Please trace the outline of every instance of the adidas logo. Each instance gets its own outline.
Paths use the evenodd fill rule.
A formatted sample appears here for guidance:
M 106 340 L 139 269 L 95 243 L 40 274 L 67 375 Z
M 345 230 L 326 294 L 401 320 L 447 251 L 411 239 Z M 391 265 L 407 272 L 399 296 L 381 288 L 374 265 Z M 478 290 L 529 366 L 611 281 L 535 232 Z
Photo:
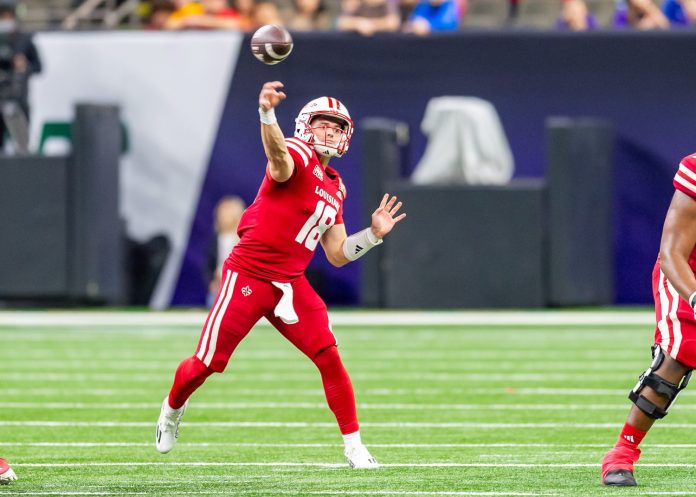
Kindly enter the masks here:
M 635 443 L 634 437 L 631 435 L 624 435 L 624 439 L 632 443 Z
M 357 254 L 364 249 L 362 248 L 364 247 L 359 246 L 361 245 L 356 245 L 355 252 L 353 253 Z

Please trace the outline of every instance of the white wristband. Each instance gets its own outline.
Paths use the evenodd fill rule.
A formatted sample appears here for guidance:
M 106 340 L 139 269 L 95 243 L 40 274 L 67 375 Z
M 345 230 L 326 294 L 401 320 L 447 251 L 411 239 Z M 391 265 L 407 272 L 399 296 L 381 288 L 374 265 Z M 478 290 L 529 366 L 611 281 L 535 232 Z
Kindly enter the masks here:
M 369 250 L 382 243 L 382 239 L 376 237 L 372 232 L 371 228 L 367 228 L 363 230 L 347 237 L 343 245 L 343 252 L 345 257 L 350 261 L 354 261 L 365 254 Z
M 694 300 L 696 297 L 696 292 L 695 292 L 691 294 L 688 300 L 689 305 L 696 311 L 696 306 L 695 308 Z
M 263 124 L 270 125 L 277 123 L 277 120 L 275 115 L 274 108 L 271 108 L 267 111 L 265 111 L 259 107 L 258 112 L 259 110 L 260 120 Z

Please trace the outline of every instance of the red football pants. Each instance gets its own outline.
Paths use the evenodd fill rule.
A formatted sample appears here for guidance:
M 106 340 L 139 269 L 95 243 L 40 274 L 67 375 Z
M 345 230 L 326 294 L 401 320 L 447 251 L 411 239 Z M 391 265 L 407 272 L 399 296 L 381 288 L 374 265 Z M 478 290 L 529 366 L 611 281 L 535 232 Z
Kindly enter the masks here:
M 696 368 L 696 322 L 693 309 L 677 292 L 662 272 L 658 261 L 653 269 L 652 281 L 656 318 L 655 343 L 660 345 L 662 349 L 674 359 L 687 367 Z
M 287 324 L 274 315 L 274 310 L 282 295 L 282 291 L 269 282 L 261 281 L 237 272 L 224 264 L 221 287 L 207 318 L 194 356 L 186 359 L 179 365 L 169 399 L 170 406 L 180 408 L 191 394 L 214 372 L 223 372 L 234 350 L 260 318 L 266 317 L 279 332 L 315 363 L 320 372 L 328 404 L 335 415 L 342 433 L 346 434 L 358 431 L 358 426 L 353 389 L 350 379 L 344 368 L 336 347 L 336 339 L 331 330 L 326 305 L 303 276 L 293 283 L 293 306 L 299 319 L 296 324 Z

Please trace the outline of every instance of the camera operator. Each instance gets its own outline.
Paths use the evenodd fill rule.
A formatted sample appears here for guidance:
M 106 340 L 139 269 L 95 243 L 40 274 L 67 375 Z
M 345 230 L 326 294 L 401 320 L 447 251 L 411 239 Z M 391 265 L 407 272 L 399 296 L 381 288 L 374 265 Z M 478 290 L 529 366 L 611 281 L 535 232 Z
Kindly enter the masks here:
M 12 139 L 14 151 L 18 153 L 28 153 L 28 117 L 29 113 L 28 98 L 28 85 L 29 79 L 32 75 L 41 71 L 41 63 L 38 52 L 33 42 L 31 33 L 22 32 L 19 28 L 16 17 L 16 5 L 14 0 L 0 0 L 0 107 L 1 111 L 0 128 L 0 152 L 4 149 L 6 130 Z

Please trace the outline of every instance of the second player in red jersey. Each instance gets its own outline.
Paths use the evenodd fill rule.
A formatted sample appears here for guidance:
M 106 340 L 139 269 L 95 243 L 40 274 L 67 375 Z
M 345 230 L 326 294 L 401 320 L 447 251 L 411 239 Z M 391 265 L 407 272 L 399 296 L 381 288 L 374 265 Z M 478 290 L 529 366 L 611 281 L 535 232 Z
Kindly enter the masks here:
M 652 364 L 639 378 L 638 382 L 629 395 L 629 399 L 634 403 L 616 444 L 604 457 L 602 464 L 602 481 L 605 485 L 620 486 L 635 486 L 634 463 L 638 461 L 641 452 L 638 446 L 656 420 L 663 418 L 681 390 L 687 387 L 693 368 L 696 368 L 696 154 L 684 157 L 673 180 L 675 191 L 664 224 L 659 256 L 653 271 L 652 286 L 655 303 L 656 321 Z
M 265 318 L 316 365 L 321 375 L 328 406 L 334 413 L 345 444 L 344 453 L 351 467 L 362 469 L 378 468 L 378 464 L 361 441 L 352 384 L 339 355 L 325 304 L 304 277 L 304 271 L 320 243 L 331 264 L 340 266 L 357 259 L 378 244 L 406 214 L 398 214 L 402 203 L 386 194 L 372 216 L 371 226 L 348 237 L 343 222 L 343 203 L 346 197 L 346 189 L 338 172 L 327 164 L 334 157 L 341 157 L 347 152 L 353 131 L 353 122 L 344 104 L 333 97 L 321 97 L 306 104 L 297 116 L 294 137 L 285 139 L 276 121 L 274 109 L 285 97 L 278 81 L 264 84 L 259 97 L 262 142 L 268 161 L 266 173 L 256 198 L 241 219 L 238 230 L 240 238 L 222 268 L 220 289 L 203 328 L 195 354 L 181 362 L 176 372 L 172 388 L 164 400 L 156 428 L 156 448 L 164 454 L 175 446 L 179 424 L 191 395 L 213 373 L 223 371 L 236 347 L 260 318 Z

